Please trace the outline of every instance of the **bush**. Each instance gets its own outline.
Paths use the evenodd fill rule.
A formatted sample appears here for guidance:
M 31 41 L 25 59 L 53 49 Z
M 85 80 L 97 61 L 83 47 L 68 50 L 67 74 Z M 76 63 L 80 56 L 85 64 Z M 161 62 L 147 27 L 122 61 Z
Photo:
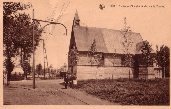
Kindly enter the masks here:
M 20 75 L 12 74 L 10 80 L 11 81 L 16 81 L 23 80 L 24 79 L 24 75 Z
M 142 105 L 169 105 L 170 99 L 169 92 L 169 79 L 162 79 L 144 80 L 138 80 L 130 79 L 132 80 L 119 78 L 120 79 L 112 80 L 107 79 L 101 80 L 92 80 L 82 81 L 78 81 L 78 85 L 75 87 L 78 89 L 84 91 L 88 93 L 96 96 L 102 99 L 103 99 L 116 103 L 124 104 L 129 105 L 127 104 Z

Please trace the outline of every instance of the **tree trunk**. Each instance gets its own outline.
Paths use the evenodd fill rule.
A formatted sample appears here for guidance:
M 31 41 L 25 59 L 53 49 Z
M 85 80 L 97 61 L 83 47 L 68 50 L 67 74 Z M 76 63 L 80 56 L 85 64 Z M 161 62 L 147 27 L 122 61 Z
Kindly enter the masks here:
M 129 81 L 130 79 L 130 68 L 129 70 Z
M 145 71 L 146 70 L 145 78 L 147 81 L 148 77 L 148 67 L 149 65 L 147 61 L 146 64 L 145 69 L 146 67 Z
M 22 52 L 22 48 L 21 51 L 21 58 L 22 62 L 21 60 L 23 66 L 22 66 L 24 73 L 24 79 L 27 80 L 27 72 L 25 67 L 28 67 L 24 64 L 27 64 L 25 62 L 26 58 L 27 58 L 25 53 L 25 49 L 23 47 L 23 55 Z
M 148 67 L 146 67 L 147 71 L 146 76 L 146 81 L 148 78 Z
M 44 80 L 45 78 L 45 61 L 44 63 Z
M 49 80 L 51 76 L 50 75 L 50 70 L 48 68 L 49 78 Z
M 165 72 L 164 67 L 162 67 L 162 78 L 164 78 L 164 76 Z
M 27 80 L 27 72 L 23 67 L 24 75 L 24 79 Z
M 138 79 L 139 77 L 139 66 L 138 57 L 135 55 L 133 59 L 134 59 L 133 67 L 134 69 L 133 73 L 133 77 L 134 79 Z
M 13 70 L 13 65 L 11 61 L 11 57 L 9 56 L 7 56 L 6 64 L 7 76 L 7 87 L 10 83 L 11 77 L 11 73 Z
M 7 87 L 10 83 L 11 75 L 11 72 L 7 71 L 8 72 L 7 75 Z
M 164 67 L 164 78 L 166 78 L 166 67 Z
M 26 71 L 25 79 L 27 80 L 27 73 Z
M 71 66 L 71 73 L 74 74 L 73 70 L 73 66 Z

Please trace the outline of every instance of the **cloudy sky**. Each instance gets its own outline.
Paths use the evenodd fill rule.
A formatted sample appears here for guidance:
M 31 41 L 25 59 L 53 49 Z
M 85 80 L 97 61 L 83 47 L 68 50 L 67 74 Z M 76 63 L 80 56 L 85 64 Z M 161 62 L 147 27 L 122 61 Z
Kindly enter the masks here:
M 43 20 L 56 19 L 67 27 L 68 31 L 67 37 L 65 34 L 65 30 L 62 26 L 58 25 L 52 26 L 48 26 L 44 29 L 46 33 L 42 33 L 42 37 L 45 41 L 47 51 L 49 66 L 51 63 L 54 68 L 61 67 L 64 63 L 67 63 L 67 54 L 68 50 L 71 31 L 73 17 L 77 9 L 80 20 L 82 26 L 94 27 L 114 29 L 118 30 L 122 29 L 124 25 L 123 20 L 125 16 L 127 19 L 127 23 L 131 28 L 132 32 L 136 32 L 141 34 L 143 39 L 149 41 L 155 47 L 156 44 L 160 45 L 162 44 L 169 45 L 169 38 L 171 34 L 171 20 L 170 22 L 171 16 L 170 17 L 171 9 L 171 0 L 149 0 L 134 0 L 29 0 L 26 2 L 30 2 L 32 4 L 35 11 L 35 18 Z M 41 43 L 36 52 L 36 64 L 43 62 L 42 47 L 42 43 Z M 133 5 L 135 6 L 139 5 L 140 6 L 145 5 L 149 7 L 122 7 L 120 6 L 129 6 Z M 99 4 L 103 4 L 105 7 L 103 10 L 99 9 Z M 29 9 L 28 12 L 32 17 L 32 9 Z M 46 23 L 41 23 L 42 27 Z M 149 6 L 153 6 L 154 4 L 155 8 Z M 59 18 L 60 14 L 62 16 Z M 113 7 L 110 6 L 113 5 Z

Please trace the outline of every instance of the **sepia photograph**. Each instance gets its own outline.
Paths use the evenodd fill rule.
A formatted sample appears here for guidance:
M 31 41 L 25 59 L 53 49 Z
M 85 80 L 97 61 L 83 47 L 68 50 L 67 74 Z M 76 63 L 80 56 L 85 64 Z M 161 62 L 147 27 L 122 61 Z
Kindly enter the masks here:
M 148 1 L 144 0 L 61 0 L 19 0 L 15 1 L 9 0 L 2 1 L 2 26 L 2 36 L 3 38 L 2 43 L 3 47 L 2 66 L 2 98 L 2 102 L 3 106 L 16 105 L 72 105 L 129 106 L 163 106 L 167 108 L 170 106 L 170 61 L 171 13 L 171 0 L 152 0 Z

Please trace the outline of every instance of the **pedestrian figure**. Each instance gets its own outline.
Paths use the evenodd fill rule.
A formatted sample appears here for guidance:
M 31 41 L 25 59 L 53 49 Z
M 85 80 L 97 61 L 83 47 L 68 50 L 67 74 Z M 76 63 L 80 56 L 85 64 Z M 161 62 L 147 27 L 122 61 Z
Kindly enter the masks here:
M 68 83 L 71 88 L 72 88 L 72 83 L 73 85 L 72 80 L 72 75 L 70 74 L 67 75 L 68 79 Z
M 77 84 L 77 79 L 76 75 L 73 75 L 73 88 L 75 88 Z
M 65 89 L 67 89 L 68 81 L 68 77 L 66 73 L 64 76 Z

